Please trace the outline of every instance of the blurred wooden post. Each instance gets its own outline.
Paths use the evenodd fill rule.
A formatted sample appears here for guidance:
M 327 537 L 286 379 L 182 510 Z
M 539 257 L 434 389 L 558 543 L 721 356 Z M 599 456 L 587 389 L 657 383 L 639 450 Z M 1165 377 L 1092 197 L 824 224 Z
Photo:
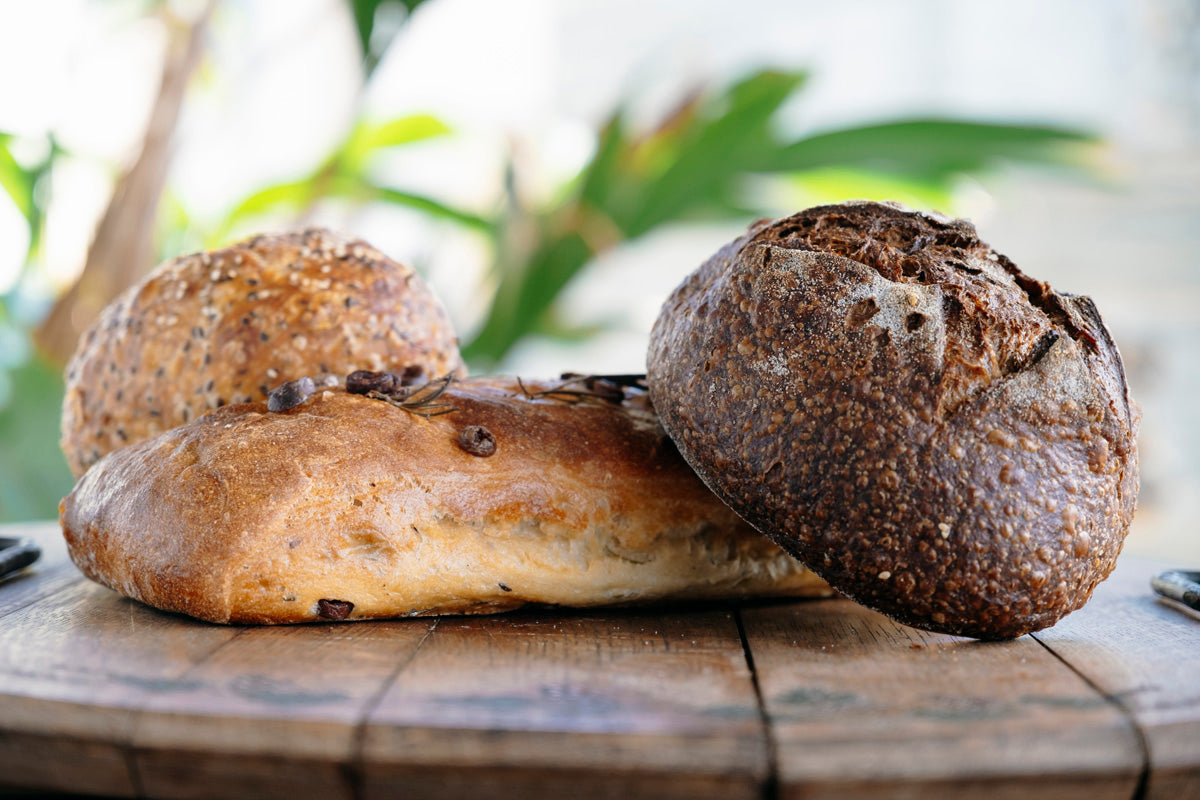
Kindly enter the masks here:
M 139 156 L 130 169 L 119 179 L 111 199 L 98 225 L 81 274 L 73 285 L 56 303 L 33 336 L 40 351 L 55 364 L 64 365 L 69 359 L 81 334 L 111 300 L 141 277 L 153 265 L 155 226 L 159 201 L 164 187 L 172 153 L 172 140 L 189 80 L 201 60 L 208 21 L 215 5 L 215 0 L 209 0 L 193 22 L 172 24 L 160 88 L 153 107 Z

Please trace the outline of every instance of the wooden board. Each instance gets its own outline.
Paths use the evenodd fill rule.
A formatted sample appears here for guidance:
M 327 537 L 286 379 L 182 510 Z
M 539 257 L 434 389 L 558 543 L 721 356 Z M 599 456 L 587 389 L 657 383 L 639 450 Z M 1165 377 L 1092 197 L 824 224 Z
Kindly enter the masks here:
M 746 612 L 746 633 L 777 744 L 779 780 L 783 797 L 874 798 L 901 784 L 911 797 L 1028 797 L 1042 792 L 1061 799 L 1132 798 L 1142 763 L 1136 733 L 1125 714 L 1030 637 L 1007 643 L 985 643 L 917 631 L 844 601 L 822 601 Z
M 1200 798 L 1200 646 L 1200 620 L 1158 601 L 1146 588 L 1153 574 L 1166 569 L 1167 565 L 1127 559 L 1121 566 L 1121 580 L 1107 583 L 1083 612 L 1070 616 L 1054 628 L 1034 635 L 1046 647 L 1132 718 L 1140 735 L 1149 767 L 1145 775 L 1145 800 L 1173 800 L 1177 798 Z
M 1160 566 L 1126 559 L 1090 605 L 1051 630 L 1008 643 L 986 644 L 914 631 L 843 600 L 590 612 L 539 610 L 506 615 L 268 628 L 214 626 L 147 608 L 84 580 L 68 562 L 55 525 L 0 528 L 0 535 L 33 535 L 45 547 L 44 559 L 20 575 L 0 582 L 0 795 L 9 790 L 89 793 L 123 797 L 369 798 L 404 797 L 794 797 L 798 798 L 945 797 L 1182 798 L 1200 796 L 1200 621 L 1154 602 L 1147 581 Z
M 660 612 L 629 610 L 618 614 L 520 613 L 502 621 L 494 618 L 443 619 L 401 679 L 391 686 L 368 721 L 363 745 L 370 797 L 387 797 L 397 784 L 418 785 L 433 798 L 446 789 L 446 776 L 454 776 L 454 788 L 471 797 L 521 797 L 544 791 L 549 797 L 583 793 L 582 780 L 600 787 L 593 796 L 755 797 L 767 774 L 766 744 L 754 690 L 732 611 L 664 615 Z

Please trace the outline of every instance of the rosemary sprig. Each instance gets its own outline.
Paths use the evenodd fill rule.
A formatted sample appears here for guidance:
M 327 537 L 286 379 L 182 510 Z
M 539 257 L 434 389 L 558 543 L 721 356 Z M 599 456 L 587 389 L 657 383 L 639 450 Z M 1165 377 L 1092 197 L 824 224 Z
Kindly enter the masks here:
M 625 387 L 638 387 L 645 375 L 620 375 L 604 376 L 564 373 L 561 377 L 558 385 L 540 391 L 530 391 L 520 377 L 516 379 L 523 395 L 528 399 L 550 399 L 571 404 L 590 399 L 597 399 L 612 403 L 619 404 L 625 400 Z
M 432 380 L 408 392 L 391 394 L 372 389 L 365 393 L 367 397 L 384 401 L 413 414 L 428 418 L 458 411 L 458 407 L 439 399 L 455 379 L 453 373 L 449 373 L 439 378 Z

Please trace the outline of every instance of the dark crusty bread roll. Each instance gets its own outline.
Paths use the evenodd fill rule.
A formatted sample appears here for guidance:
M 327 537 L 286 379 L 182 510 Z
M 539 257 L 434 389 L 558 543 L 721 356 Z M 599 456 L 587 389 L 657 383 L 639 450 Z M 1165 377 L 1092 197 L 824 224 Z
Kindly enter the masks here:
M 742 521 L 704 487 L 680 457 L 645 401 L 645 390 L 613 388 L 579 397 L 580 385 L 521 384 L 504 378 L 457 381 L 435 399 L 428 389 L 413 390 L 405 408 L 378 397 L 317 388 L 275 393 L 277 413 L 261 403 L 227 406 L 157 437 L 110 453 L 89 470 L 62 504 L 60 518 L 72 558 L 86 575 L 146 604 L 216 622 L 275 623 L 503 611 L 531 602 L 581 606 L 672 598 L 829 594 L 829 587 Z
M 779 221 L 758 223 L 699 268 L 669 297 L 652 332 L 648 379 L 655 408 L 684 456 L 711 488 L 743 516 L 842 592 L 903 622 L 927 629 L 988 639 L 1013 637 L 1048 626 L 1083 604 L 1112 569 L 1131 521 L 1138 487 L 1136 444 L 1138 412 L 1129 397 L 1120 356 L 1091 299 L 1056 293 L 979 240 L 971 223 L 885 204 L 859 202 L 814 208 Z
M 315 228 L 303 232 L 253 238 L 218 251 L 188 255 L 166 262 L 112 303 L 84 335 L 67 371 L 62 424 L 62 447 L 76 478 L 108 451 L 159 434 L 224 404 L 266 399 L 267 391 L 284 381 L 304 375 L 410 367 L 434 377 L 462 368 L 455 337 L 444 310 L 417 274 L 360 241 Z

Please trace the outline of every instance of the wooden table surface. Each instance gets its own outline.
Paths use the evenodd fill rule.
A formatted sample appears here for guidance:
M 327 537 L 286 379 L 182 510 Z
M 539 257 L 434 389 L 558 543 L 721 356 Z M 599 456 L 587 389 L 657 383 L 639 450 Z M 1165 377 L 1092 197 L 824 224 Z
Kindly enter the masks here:
M 1154 601 L 1147 580 L 1162 565 L 1126 558 L 1088 606 L 1050 630 L 1007 643 L 983 643 L 908 629 L 844 600 L 633 610 L 563 611 L 542 609 L 506 615 L 279 627 L 221 627 L 155 611 L 84 580 L 67 559 L 56 524 L 0 527 L 0 535 L 31 535 L 46 551 L 38 564 L 0 583 L 0 794 L 34 790 L 130 797 L 362 798 L 423 797 L 794 798 L 1200 798 L 1200 620 Z

